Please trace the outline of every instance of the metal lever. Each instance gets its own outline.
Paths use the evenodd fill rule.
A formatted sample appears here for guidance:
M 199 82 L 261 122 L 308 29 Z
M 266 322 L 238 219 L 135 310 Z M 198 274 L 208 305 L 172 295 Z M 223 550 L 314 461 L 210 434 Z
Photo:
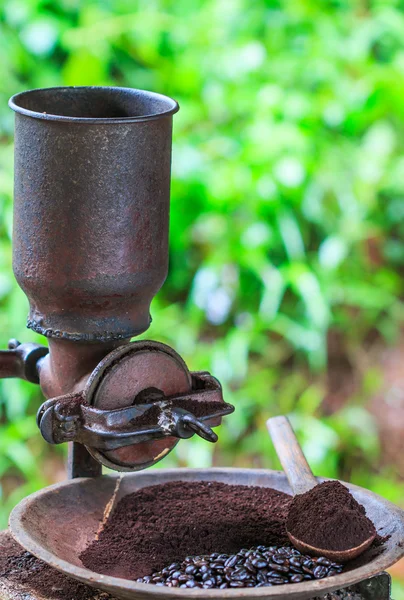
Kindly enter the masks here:
M 0 379 L 7 378 L 17 378 L 24 379 L 32 383 L 38 384 L 39 380 L 37 366 L 40 359 L 47 355 L 49 351 L 47 347 L 32 343 L 27 343 L 21 344 L 17 339 L 11 339 L 8 344 L 8 350 L 0 350 Z
M 202 420 L 198 419 L 191 413 L 187 411 L 183 411 L 180 409 L 172 409 L 173 418 L 177 417 L 175 432 L 176 432 L 176 437 L 183 439 L 190 437 L 195 433 L 199 436 L 207 441 L 214 443 L 218 440 L 218 436 L 208 425 L 204 424 Z M 186 435 L 189 430 L 192 435 Z
M 46 401 L 38 411 L 37 420 L 42 435 L 48 443 L 55 444 L 74 441 L 99 450 L 107 451 L 135 444 L 163 438 L 169 436 L 185 439 L 189 438 L 195 433 L 207 441 L 216 442 L 218 438 L 211 428 L 206 422 L 233 412 L 233 406 L 222 402 L 219 411 L 215 402 L 212 413 L 198 418 L 187 410 L 174 406 L 168 398 L 158 402 L 130 406 L 125 408 L 113 410 L 101 410 L 86 404 L 81 394 L 73 394 Z M 157 409 L 156 424 L 149 426 L 142 426 L 136 425 L 136 421 L 152 408 Z

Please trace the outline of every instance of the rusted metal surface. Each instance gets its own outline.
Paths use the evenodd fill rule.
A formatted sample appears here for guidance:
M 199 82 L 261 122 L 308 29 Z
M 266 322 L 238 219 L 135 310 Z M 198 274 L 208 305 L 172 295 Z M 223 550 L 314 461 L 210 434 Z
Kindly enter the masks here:
M 107 354 L 125 343 L 125 341 L 117 341 L 105 343 L 95 343 L 75 342 L 59 339 L 50 338 L 48 342 L 49 344 L 49 353 L 39 364 L 39 373 L 41 388 L 46 398 L 50 398 L 77 391 L 81 391 L 85 386 L 90 375 Z
M 214 378 L 210 378 L 211 385 L 206 389 L 200 387 L 194 392 L 167 397 L 161 392 L 154 390 L 149 395 L 145 394 L 141 403 L 114 410 L 102 410 L 86 404 L 84 394 L 73 394 L 46 401 L 38 412 L 38 425 L 44 438 L 48 443 L 55 444 L 66 442 L 78 442 L 101 451 L 107 451 L 170 436 L 187 439 L 195 433 L 208 441 L 217 442 L 217 437 L 207 423 L 233 412 L 234 407 L 223 402 L 221 386 L 213 387 Z M 208 414 L 197 418 L 192 412 L 175 406 L 176 402 L 185 400 L 197 407 L 199 402 L 208 402 L 212 404 L 212 411 Z M 146 414 L 153 407 L 157 408 L 153 423 L 140 425 L 136 425 L 136 420 Z M 192 398 L 195 392 L 196 399 Z M 217 407 L 218 402 L 221 406 Z
M 149 304 L 166 279 L 168 264 L 168 242 L 172 117 L 179 107 L 174 100 L 154 93 L 126 88 L 79 87 L 34 90 L 18 94 L 10 100 L 10 107 L 16 112 L 15 135 L 15 168 L 13 266 L 16 279 L 30 301 L 28 327 L 48 337 L 76 341 L 99 342 L 128 339 L 146 330 L 150 324 Z
M 77 443 L 73 442 L 68 444 L 67 475 L 68 479 L 71 479 L 83 477 L 98 477 L 102 475 L 102 465 L 91 456 L 86 447 Z
M 91 405 L 104 410 L 124 408 L 132 405 L 135 397 L 146 389 L 155 388 L 161 390 L 167 397 L 176 394 L 189 393 L 192 389 L 192 377 L 183 359 L 171 348 L 163 344 L 145 341 L 133 343 L 116 349 L 101 361 L 90 377 L 86 391 L 86 398 Z M 110 468 L 123 471 L 144 469 L 156 463 L 166 456 L 175 446 L 178 442 L 178 438 L 170 436 L 161 439 L 103 452 L 89 448 L 90 453 L 104 465 Z
M 0 351 L 0 378 L 17 378 L 24 379 L 33 383 L 39 383 L 38 366 L 39 361 L 48 354 L 48 348 L 37 344 L 31 343 L 20 344 L 17 340 L 13 339 L 9 341 L 8 350 Z
M 182 359 L 171 349 L 142 344 L 143 352 L 129 344 L 130 338 L 146 330 L 150 322 L 149 305 L 167 276 L 172 126 L 173 115 L 179 108 L 175 101 L 162 95 L 135 89 L 111 87 L 68 87 L 32 90 L 15 95 L 8 104 L 15 112 L 15 170 L 13 267 L 17 281 L 30 300 L 29 327 L 49 338 L 49 354 L 37 360 L 35 376 L 46 398 L 57 400 L 47 403 L 41 419 L 41 428 L 45 438 L 52 442 L 68 441 L 86 443 L 90 453 L 75 446 L 71 449 L 70 474 L 99 473 L 92 458 L 111 468 L 123 470 L 141 469 L 154 464 L 168 453 L 181 437 L 188 437 L 195 432 L 212 442 L 218 438 L 209 426 L 220 423 L 220 417 L 233 409 L 225 407 L 211 418 L 196 419 L 192 413 L 175 409 L 164 422 L 145 433 L 136 431 L 128 425 L 140 410 L 131 407 L 135 395 L 149 388 L 159 389 L 164 397 L 180 394 L 199 393 L 208 381 L 191 375 Z M 59 396 L 81 393 L 93 408 L 77 407 L 77 414 L 64 415 Z M 4 353 L 3 373 L 20 376 L 14 357 Z M 221 393 L 220 383 L 215 389 Z
M 161 598 L 181 599 L 204 598 L 214 599 L 233 598 L 262 598 L 300 600 L 322 595 L 333 590 L 344 588 L 378 574 L 404 556 L 404 512 L 382 498 L 365 489 L 345 483 L 358 501 L 365 506 L 368 515 L 375 524 L 378 531 L 391 537 L 385 542 L 384 552 L 363 566 L 330 578 L 290 585 L 265 588 L 189 590 L 154 586 L 98 574 L 82 567 L 79 555 L 94 539 L 103 516 L 105 507 L 115 491 L 116 476 L 109 476 L 100 478 L 75 480 L 63 483 L 41 491 L 23 500 L 13 512 L 10 521 L 11 531 L 20 544 L 40 559 L 63 572 L 87 584 L 106 591 L 123 600 Z M 210 469 L 206 470 L 176 469 L 152 471 L 126 475 L 121 480 L 117 500 L 143 487 L 175 480 L 190 481 L 219 481 L 230 484 L 255 485 L 274 488 L 287 493 L 292 493 L 284 474 L 275 471 L 240 469 Z M 184 497 L 184 510 L 187 501 Z
M 211 442 L 217 441 L 217 436 L 210 427 L 220 425 L 221 417 L 233 412 L 234 408 L 224 402 L 220 383 L 207 372 L 190 373 L 181 357 L 171 348 L 161 343 L 142 341 L 124 345 L 111 352 L 96 367 L 81 391 L 72 392 L 46 401 L 39 410 L 37 421 L 44 439 L 49 443 L 78 442 L 87 446 L 91 454 L 100 462 L 119 470 L 123 469 L 144 468 L 166 455 L 180 439 L 187 439 L 195 433 Z M 136 424 L 137 419 L 153 408 L 157 408 L 150 423 Z M 197 418 L 199 404 L 204 404 L 204 415 Z M 187 406 L 177 406 L 187 400 Z

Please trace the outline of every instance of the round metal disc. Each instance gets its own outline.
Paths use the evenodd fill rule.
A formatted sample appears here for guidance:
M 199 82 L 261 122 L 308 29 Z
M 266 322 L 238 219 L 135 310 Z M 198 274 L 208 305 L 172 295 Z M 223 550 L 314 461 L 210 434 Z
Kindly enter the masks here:
M 92 373 L 85 390 L 86 399 L 89 404 L 104 410 L 122 408 L 133 405 L 138 394 L 142 391 L 149 388 L 156 388 L 162 391 L 166 396 L 189 392 L 192 387 L 191 376 L 182 358 L 170 347 L 160 343 L 147 341 L 139 341 L 124 346 L 115 350 L 106 356 Z M 144 469 L 159 461 L 171 451 L 178 442 L 177 438 L 167 437 L 162 439 L 136 444 L 111 451 L 101 452 L 93 448 L 88 448 L 91 455 L 104 465 L 115 470 L 124 471 L 131 471 Z

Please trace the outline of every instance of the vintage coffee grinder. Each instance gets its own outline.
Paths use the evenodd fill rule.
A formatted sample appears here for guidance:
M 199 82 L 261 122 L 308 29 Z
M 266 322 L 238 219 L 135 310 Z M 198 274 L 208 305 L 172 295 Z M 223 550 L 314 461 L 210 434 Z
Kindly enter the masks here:
M 46 399 L 38 412 L 38 427 L 49 443 L 70 442 L 68 480 L 25 498 L 12 512 L 9 528 L 20 546 L 28 552 L 15 562 L 9 533 L 0 533 L 0 563 L 10 566 L 0 573 L 0 597 L 9 600 L 49 600 L 34 589 L 36 563 L 32 563 L 32 553 L 51 570 L 63 573 L 64 581 L 78 580 L 87 586 L 80 598 L 110 600 L 111 596 L 99 596 L 95 588 L 121 599 L 209 596 L 210 600 L 228 598 L 317 599 L 330 591 L 359 583 L 357 598 L 390 600 L 388 575 L 376 575 L 403 555 L 404 513 L 369 491 L 351 486 L 372 519 L 388 538 L 383 554 L 368 563 L 338 576 L 286 586 L 238 589 L 180 590 L 154 586 L 92 572 L 84 567 L 78 556 L 97 536 L 119 499 L 145 486 L 170 481 L 219 481 L 232 484 L 267 486 L 291 493 L 284 473 L 250 469 L 205 469 L 144 470 L 166 456 L 179 440 L 197 434 L 212 442 L 218 438 L 211 428 L 234 409 L 223 401 L 220 383 L 207 372 L 190 372 L 181 357 L 171 347 L 152 341 L 129 341 L 147 329 L 150 323 L 149 305 L 167 276 L 172 118 L 179 108 L 176 102 L 159 94 L 124 88 L 77 87 L 35 90 L 17 94 L 9 102 L 16 115 L 15 144 L 15 184 L 13 262 L 15 277 L 31 303 L 27 326 L 48 338 L 49 348 L 10 340 L 9 349 L 0 352 L 0 377 L 19 377 L 40 385 Z M 67 600 L 60 581 L 48 599 Z M 129 474 L 100 477 L 102 465 Z M 26 573 L 24 586 L 16 585 L 14 566 Z M 184 511 L 192 508 L 184 497 Z
M 43 436 L 50 443 L 70 442 L 70 477 L 101 474 L 101 465 L 123 471 L 143 469 L 164 458 L 180 438 L 187 438 L 195 433 L 213 442 L 218 438 L 209 425 L 219 425 L 221 416 L 232 412 L 232 407 L 224 403 L 219 382 L 207 372 L 190 373 L 181 357 L 170 347 L 151 341 L 130 343 L 130 339 L 148 329 L 150 322 L 150 303 L 167 276 L 172 126 L 172 118 L 179 108 L 175 101 L 158 94 L 125 88 L 76 87 L 35 90 L 18 94 L 11 99 L 10 106 L 16 113 L 15 144 L 15 183 L 13 265 L 16 279 L 30 301 L 28 327 L 48 338 L 49 348 L 11 341 L 8 349 L 0 354 L 0 376 L 20 377 L 39 384 L 47 400 L 38 412 L 38 425 Z

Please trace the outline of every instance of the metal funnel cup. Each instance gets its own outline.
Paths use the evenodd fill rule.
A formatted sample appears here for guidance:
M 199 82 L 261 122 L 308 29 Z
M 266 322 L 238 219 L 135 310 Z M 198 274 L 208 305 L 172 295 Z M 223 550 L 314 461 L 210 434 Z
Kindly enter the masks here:
M 29 328 L 49 337 L 75 341 L 102 342 L 131 338 L 148 328 L 150 303 L 166 278 L 168 265 L 168 240 L 172 128 L 172 116 L 179 108 L 175 101 L 159 94 L 126 88 L 100 87 L 36 89 L 15 95 L 9 105 L 16 113 L 15 150 L 14 254 L 13 265 L 16 279 L 30 301 Z
M 232 412 L 234 407 L 224 403 L 221 384 L 207 372 L 190 372 L 182 358 L 171 348 L 153 341 L 128 343 L 130 339 L 146 330 L 150 323 L 150 303 L 167 276 L 172 128 L 172 116 L 179 108 L 175 101 L 159 94 L 126 88 L 94 87 L 36 89 L 18 94 L 9 101 L 16 114 L 15 147 L 15 181 L 13 267 L 16 279 L 30 301 L 29 327 L 49 338 L 49 349 L 12 340 L 8 350 L 0 352 L 0 377 L 21 377 L 39 383 L 46 399 L 38 413 L 37 423 L 44 439 L 51 443 L 70 443 L 69 476 L 95 476 L 101 473 L 101 464 L 123 471 L 141 470 L 156 463 L 169 453 L 178 441 L 195 433 L 212 442 L 218 438 L 211 428 L 220 424 L 221 417 Z

